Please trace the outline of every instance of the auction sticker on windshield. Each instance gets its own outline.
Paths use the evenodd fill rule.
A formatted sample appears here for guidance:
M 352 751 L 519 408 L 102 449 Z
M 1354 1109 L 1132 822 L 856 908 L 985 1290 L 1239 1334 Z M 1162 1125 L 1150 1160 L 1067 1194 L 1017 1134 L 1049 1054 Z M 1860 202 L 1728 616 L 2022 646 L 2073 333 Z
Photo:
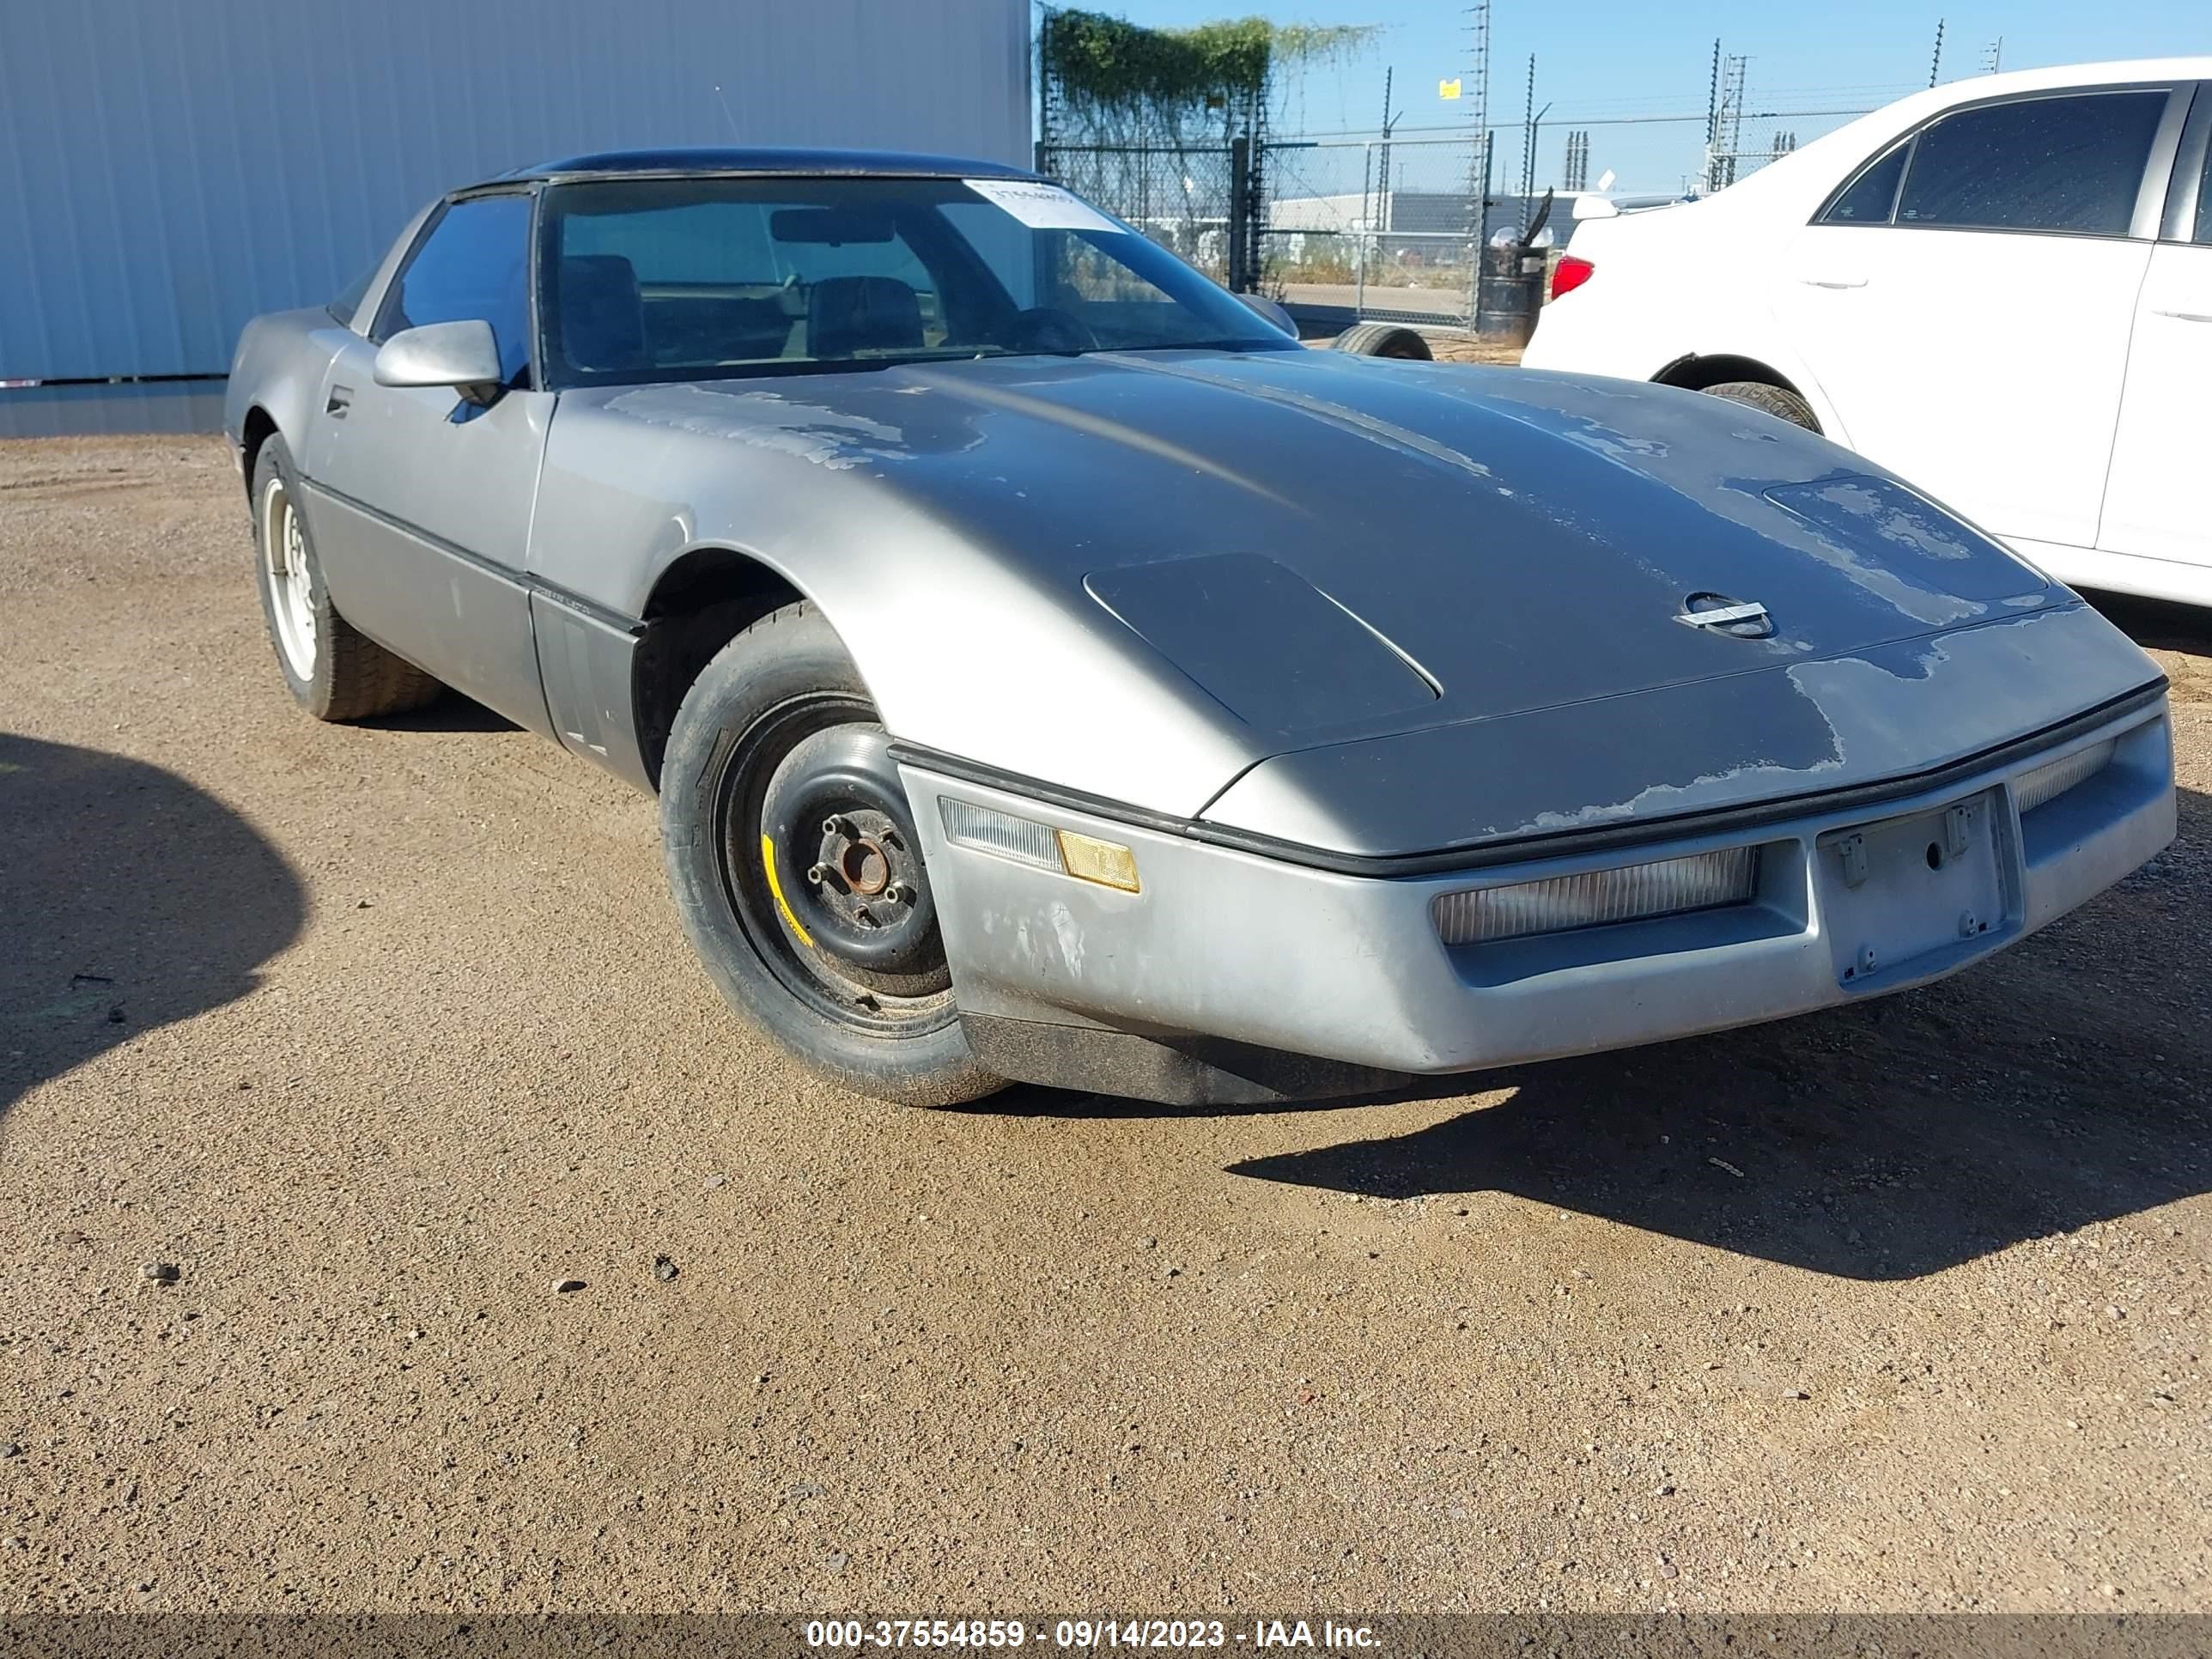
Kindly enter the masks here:
M 1120 233 L 1123 228 L 1061 188 L 1046 183 L 1015 180 L 967 179 L 963 184 L 1012 216 L 1030 228 Z

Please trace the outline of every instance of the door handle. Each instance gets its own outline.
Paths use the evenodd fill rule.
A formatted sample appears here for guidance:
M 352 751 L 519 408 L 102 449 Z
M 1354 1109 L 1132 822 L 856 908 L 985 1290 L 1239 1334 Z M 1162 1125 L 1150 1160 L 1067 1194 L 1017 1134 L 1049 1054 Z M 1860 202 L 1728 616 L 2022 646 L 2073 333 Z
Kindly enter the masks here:
M 350 404 L 353 391 L 348 386 L 332 385 L 329 390 L 325 410 L 326 415 L 335 418 L 343 418 Z
M 1831 289 L 1844 289 L 1862 288 L 1867 285 L 1867 277 L 1857 275 L 1832 275 L 1824 276 L 1805 275 L 1799 279 L 1806 285 Z
M 2154 307 L 2154 314 L 2185 321 L 2202 323 L 2212 323 L 2212 313 L 2172 309 Z

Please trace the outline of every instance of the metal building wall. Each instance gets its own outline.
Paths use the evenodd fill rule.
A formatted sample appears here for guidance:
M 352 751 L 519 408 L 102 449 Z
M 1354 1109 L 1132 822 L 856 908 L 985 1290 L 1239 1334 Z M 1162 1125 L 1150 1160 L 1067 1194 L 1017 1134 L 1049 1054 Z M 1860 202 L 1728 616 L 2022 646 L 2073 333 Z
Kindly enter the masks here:
M 222 374 L 241 324 L 261 311 L 320 302 L 375 259 L 413 210 L 445 188 L 531 162 L 592 150 L 677 144 L 784 143 L 923 149 L 1028 163 L 1030 0 L 230 0 L 0 3 L 0 380 Z M 0 390 L 0 432 L 108 429 L 118 417 L 204 426 L 210 390 Z

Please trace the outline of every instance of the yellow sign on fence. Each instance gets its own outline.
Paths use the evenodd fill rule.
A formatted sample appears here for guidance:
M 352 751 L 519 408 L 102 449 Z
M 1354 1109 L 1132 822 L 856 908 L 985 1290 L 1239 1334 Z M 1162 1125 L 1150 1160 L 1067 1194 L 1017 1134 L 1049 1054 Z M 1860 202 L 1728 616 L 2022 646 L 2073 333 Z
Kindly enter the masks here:
M 1458 78 L 1440 79 L 1438 85 L 1438 97 L 1443 100 L 1458 100 L 1462 94 L 1462 80 Z

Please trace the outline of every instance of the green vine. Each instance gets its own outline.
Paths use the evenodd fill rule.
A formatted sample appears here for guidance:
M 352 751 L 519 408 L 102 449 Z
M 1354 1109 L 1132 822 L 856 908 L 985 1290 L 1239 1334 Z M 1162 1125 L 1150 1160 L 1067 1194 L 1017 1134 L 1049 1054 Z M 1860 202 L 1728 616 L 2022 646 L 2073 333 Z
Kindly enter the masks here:
M 1079 122 L 1128 122 L 1173 131 L 1205 120 L 1208 110 L 1252 111 L 1265 99 L 1275 70 L 1342 57 L 1367 45 L 1380 33 L 1376 26 L 1283 24 L 1256 16 L 1178 28 L 1149 28 L 1097 11 L 1048 9 L 1039 39 L 1040 71 L 1067 114 Z

